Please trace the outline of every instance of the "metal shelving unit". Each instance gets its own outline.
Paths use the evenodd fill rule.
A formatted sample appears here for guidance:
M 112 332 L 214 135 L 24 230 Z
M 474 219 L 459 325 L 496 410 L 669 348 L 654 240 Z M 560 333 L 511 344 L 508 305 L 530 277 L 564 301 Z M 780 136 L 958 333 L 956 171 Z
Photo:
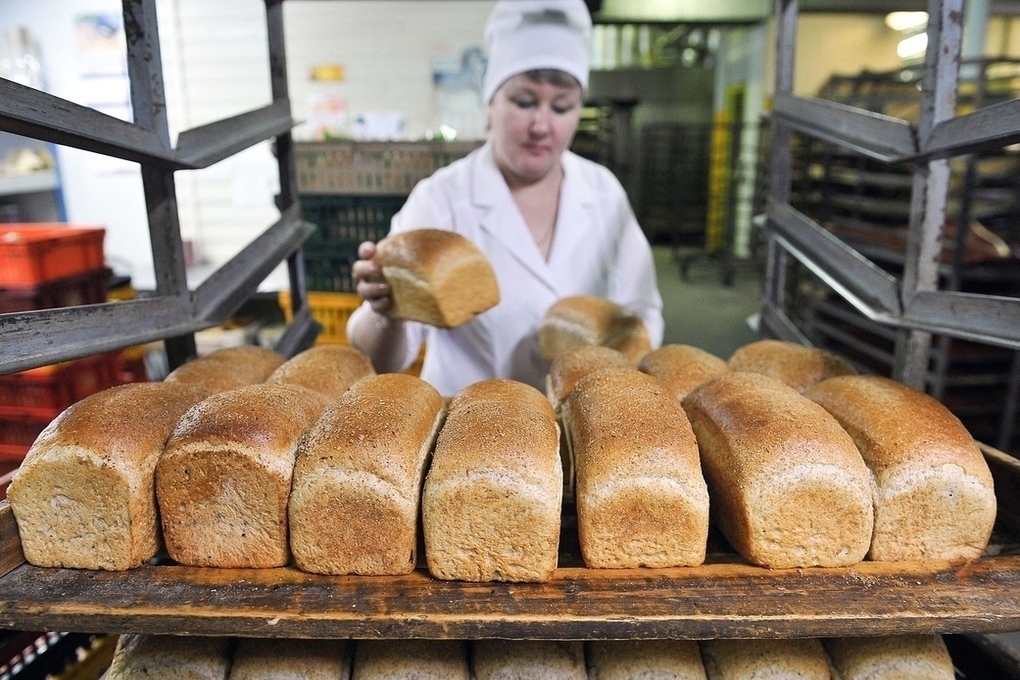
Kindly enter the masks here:
M 113 303 L 0 315 L 0 374 L 12 372 L 152 341 L 164 340 L 172 367 L 195 355 L 194 332 L 222 323 L 256 292 L 257 286 L 280 262 L 287 260 L 295 317 L 276 347 L 286 356 L 310 345 L 319 329 L 307 310 L 301 244 L 314 228 L 301 219 L 294 176 L 290 105 L 286 75 L 282 0 L 266 0 L 272 104 L 180 133 L 176 147 L 169 140 L 155 0 L 122 0 L 134 120 L 132 124 L 0 77 L 0 130 L 139 163 L 146 202 L 156 282 L 155 296 Z M 275 139 L 279 167 L 281 217 L 193 291 L 187 285 L 175 189 L 176 171 L 205 168 L 266 139 Z

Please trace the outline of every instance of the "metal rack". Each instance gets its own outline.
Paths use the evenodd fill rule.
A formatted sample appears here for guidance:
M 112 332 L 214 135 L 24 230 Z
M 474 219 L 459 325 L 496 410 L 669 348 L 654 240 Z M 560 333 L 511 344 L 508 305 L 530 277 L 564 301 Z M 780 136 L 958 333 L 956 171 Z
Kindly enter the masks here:
M 312 343 L 318 328 L 306 307 L 301 245 L 314 228 L 299 216 L 290 130 L 295 124 L 291 117 L 286 74 L 282 0 L 266 0 L 272 104 L 182 132 L 173 147 L 169 137 L 155 0 L 123 0 L 123 11 L 134 123 L 127 122 L 0 77 L 0 130 L 135 162 L 141 167 L 156 283 L 155 296 L 128 301 L 0 315 L 0 373 L 7 373 L 162 339 L 172 367 L 195 355 L 194 332 L 222 323 L 255 292 L 259 283 L 281 262 L 287 260 L 295 317 L 276 347 L 287 356 Z M 205 168 L 267 139 L 275 139 L 279 167 L 281 217 L 191 292 L 188 287 L 175 191 L 176 171 Z
M 798 0 L 776 0 L 777 62 L 769 195 L 764 224 L 769 237 L 762 319 L 764 332 L 787 340 L 808 342 L 785 312 L 786 270 L 790 256 L 809 269 L 865 317 L 896 332 L 893 376 L 912 387 L 923 389 L 934 334 L 1016 349 L 1020 347 L 1020 299 L 939 289 L 939 254 L 943 221 L 948 202 L 949 158 L 989 148 L 998 148 L 1020 140 L 1020 100 L 1015 99 L 987 106 L 965 115 L 955 115 L 962 39 L 963 0 L 930 0 L 927 50 L 918 122 L 914 123 L 843 104 L 793 95 L 792 91 Z M 791 139 L 794 131 L 822 139 L 885 163 L 913 163 L 906 249 L 901 279 L 890 274 L 791 206 Z

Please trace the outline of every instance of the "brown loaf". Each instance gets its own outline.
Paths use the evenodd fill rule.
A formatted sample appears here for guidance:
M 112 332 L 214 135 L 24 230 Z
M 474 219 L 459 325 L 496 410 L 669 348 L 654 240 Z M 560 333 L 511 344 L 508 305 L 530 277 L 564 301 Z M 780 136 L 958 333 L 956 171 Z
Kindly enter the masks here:
M 6 493 L 16 519 L 25 559 L 36 566 L 120 570 L 136 567 L 155 555 L 162 543 L 154 491 L 154 472 L 166 439 L 182 415 L 209 393 L 194 385 L 159 383 L 138 383 L 111 388 L 89 396 L 68 408 L 44 429 L 28 452 Z
M 351 346 L 339 344 L 325 344 L 310 348 L 298 354 L 281 365 L 266 379 L 266 383 L 279 383 L 300 385 L 321 393 L 333 401 L 346 391 L 357 381 L 375 373 L 370 361 L 366 355 Z
M 385 374 L 361 380 L 324 413 L 308 433 L 297 452 L 289 510 L 292 550 L 296 564 L 301 570 L 326 574 L 407 574 L 415 567 L 421 485 L 427 460 L 444 413 L 444 400 L 432 386 L 416 377 L 404 374 Z
M 873 521 L 870 474 L 852 440 L 835 419 L 817 404 L 776 380 L 763 375 L 737 372 L 726 374 L 699 387 L 683 401 L 700 448 L 703 468 L 712 500 L 713 517 L 732 546 L 752 564 L 774 568 L 816 566 L 846 566 L 863 560 L 870 543 Z
M 875 523 L 869 558 L 877 561 L 967 559 L 979 557 L 988 543 L 996 516 L 996 499 L 990 470 L 974 440 L 956 416 L 934 398 L 888 378 L 861 375 L 830 378 L 808 389 L 804 394 L 828 410 L 851 436 L 872 473 L 874 487 Z
M 638 366 L 640 370 L 659 379 L 671 389 L 678 399 L 682 401 L 691 391 L 702 384 L 731 370 L 725 360 L 699 348 L 689 345 L 669 344 L 652 351 L 643 357 Z
M 179 636 L 130 634 L 119 637 L 109 669 L 103 677 L 104 680 L 136 680 L 140 678 L 158 678 L 162 680 L 225 680 L 230 664 L 230 639 L 223 637 Z
M 679 401 L 657 379 L 634 370 L 623 371 L 608 369 L 587 375 L 575 386 L 564 407 L 563 422 L 577 466 L 576 497 L 578 531 L 582 555 L 587 567 L 608 568 L 694 566 L 705 560 L 709 520 L 709 498 L 694 434 Z
M 156 488 L 167 551 L 175 561 L 192 566 L 264 568 L 285 566 L 289 559 L 287 509 L 295 455 L 299 440 L 328 405 L 326 397 L 301 386 L 260 384 L 239 388 L 211 396 L 188 411 L 171 434 L 156 469 Z
M 472 666 L 476 680 L 504 680 L 532 678 L 546 680 L 587 680 L 583 643 L 578 641 L 506 640 L 476 640 L 472 646 Z
M 417 321 L 447 329 L 459 326 L 499 303 L 499 292 L 496 278 L 488 259 L 473 243 L 458 233 L 439 229 L 419 229 L 391 234 L 378 242 L 373 261 L 378 264 L 391 290 L 392 307 L 387 313 L 392 317 Z
M 349 668 L 349 648 L 347 640 L 260 638 L 240 638 L 233 656 L 228 680 L 339 680 L 347 676 Z
M 837 354 L 821 349 L 778 340 L 760 340 L 740 347 L 731 356 L 728 361 L 730 368 L 735 371 L 760 373 L 777 379 L 798 391 L 802 391 L 811 385 L 824 379 L 840 375 L 850 375 L 858 373 L 854 366 Z
M 407 639 L 403 640 L 359 640 L 356 644 L 352 680 L 470 680 L 470 675 L 467 647 L 463 640 L 433 640 Z
M 164 380 L 168 382 L 179 382 L 198 385 L 214 393 L 263 382 L 287 359 L 276 352 L 262 347 L 246 345 L 221 349 L 196 358 L 176 368 Z
M 587 643 L 590 680 L 632 680 L 636 679 L 707 680 L 698 643 L 693 640 L 600 640 Z
M 422 518 L 428 569 L 436 578 L 472 581 L 540 581 L 548 579 L 557 565 L 562 495 L 562 468 L 558 453 L 559 434 L 551 404 L 536 388 L 507 379 L 490 379 L 464 387 L 451 401 L 446 421 L 440 432 L 422 495 Z
M 939 635 L 912 635 L 908 636 L 888 636 L 865 638 L 843 638 L 823 640 L 823 644 L 841 680 L 953 680 L 956 676 L 953 663 L 943 638 Z
M 609 368 L 629 369 L 633 367 L 632 362 L 618 350 L 598 345 L 583 345 L 570 350 L 556 357 L 551 364 L 546 383 L 547 395 L 554 408 L 558 412 L 575 384 L 583 377 L 597 370 Z
M 827 657 L 819 639 L 751 639 L 707 640 L 700 642 L 708 680 L 745 680 L 751 678 L 758 680 L 830 680 L 831 674 Z
M 651 348 L 647 330 L 641 318 L 626 308 L 608 299 L 596 296 L 579 295 L 562 298 L 554 303 L 544 314 L 539 327 L 539 340 L 541 355 L 546 361 L 551 362 L 560 355 L 576 347 L 586 345 L 602 345 L 618 350 L 628 358 L 633 368 Z

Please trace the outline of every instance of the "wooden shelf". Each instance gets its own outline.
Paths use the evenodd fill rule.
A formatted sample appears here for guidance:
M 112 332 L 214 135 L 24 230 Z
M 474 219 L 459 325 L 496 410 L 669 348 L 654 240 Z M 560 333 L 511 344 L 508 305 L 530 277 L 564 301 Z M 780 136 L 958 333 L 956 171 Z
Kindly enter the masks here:
M 534 639 L 808 637 L 1010 631 L 1020 629 L 1020 555 L 1015 544 L 997 535 L 985 556 L 967 563 L 861 563 L 852 567 L 770 570 L 747 565 L 724 547 L 710 550 L 710 559 L 700 567 L 665 569 L 597 570 L 580 567 L 569 540 L 564 541 L 561 565 L 550 581 L 542 583 L 472 583 L 432 579 L 423 568 L 399 577 L 319 576 L 288 568 L 257 570 L 195 568 L 157 563 L 122 573 L 39 568 L 24 563 L 12 513 L 5 502 L 0 512 L 0 627 L 15 629 L 307 638 L 481 638 Z M 1017 510 L 1008 489 L 1015 489 L 1019 467 L 1014 459 L 987 448 L 1000 491 L 1000 530 L 1014 530 Z

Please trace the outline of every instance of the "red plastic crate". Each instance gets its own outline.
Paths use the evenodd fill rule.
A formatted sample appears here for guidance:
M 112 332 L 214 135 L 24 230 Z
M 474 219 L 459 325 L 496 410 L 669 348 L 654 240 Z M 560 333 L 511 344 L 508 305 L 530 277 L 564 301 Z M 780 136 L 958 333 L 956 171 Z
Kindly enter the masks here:
M 107 301 L 109 282 L 113 270 L 103 267 L 98 269 L 32 286 L 0 286 L 0 313 L 15 312 L 102 303 Z
M 70 226 L 54 223 L 38 223 L 28 224 L 15 223 L 0 226 L 0 286 L 30 286 L 100 268 L 104 265 L 104 228 L 88 226 Z
M 91 394 L 119 384 L 120 352 L 110 352 L 61 363 L 37 368 L 0 377 L 0 410 L 18 409 L 25 413 L 52 417 L 68 406 Z M 4 438 L 0 436 L 0 443 L 13 443 Z
M 14 452 L 22 448 L 26 451 L 42 431 L 61 411 L 53 410 L 49 412 L 39 409 L 21 409 L 10 407 L 0 407 L 0 445 L 5 445 L 5 451 Z

